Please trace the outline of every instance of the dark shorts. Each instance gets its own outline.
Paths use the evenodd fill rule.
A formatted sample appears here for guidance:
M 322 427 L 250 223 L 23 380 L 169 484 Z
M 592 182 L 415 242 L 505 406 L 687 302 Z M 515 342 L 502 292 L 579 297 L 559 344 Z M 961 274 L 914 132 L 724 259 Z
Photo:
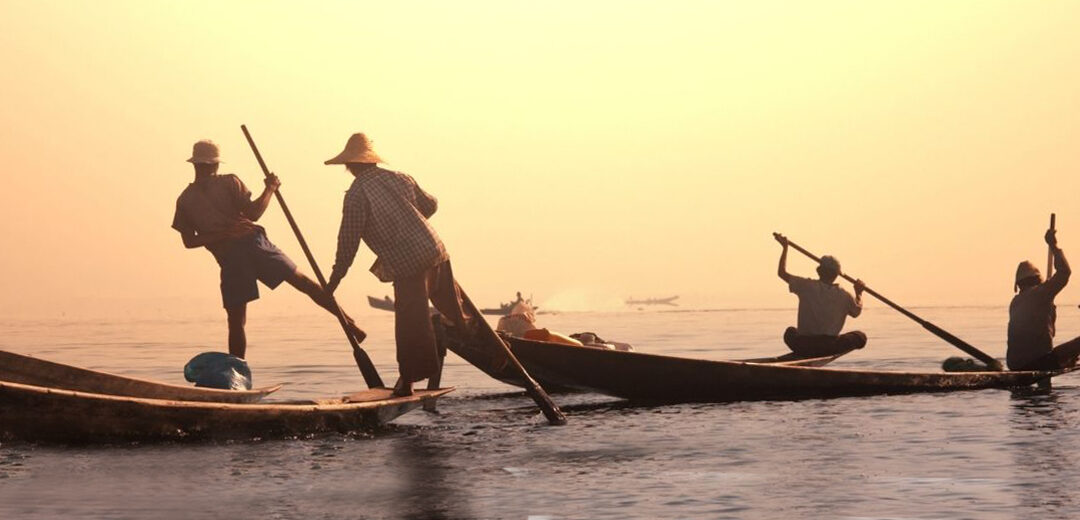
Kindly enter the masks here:
M 268 240 L 264 232 L 260 230 L 251 235 L 233 240 L 216 248 L 213 253 L 221 269 L 221 289 L 224 307 L 231 308 L 258 299 L 259 295 L 257 281 L 261 282 L 272 290 L 295 273 L 298 267 L 284 253 Z

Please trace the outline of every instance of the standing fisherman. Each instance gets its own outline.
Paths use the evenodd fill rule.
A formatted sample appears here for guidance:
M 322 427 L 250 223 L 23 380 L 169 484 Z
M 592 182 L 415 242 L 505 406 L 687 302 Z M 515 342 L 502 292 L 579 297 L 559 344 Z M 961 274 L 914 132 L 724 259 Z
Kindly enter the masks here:
M 412 395 L 414 382 L 437 376 L 442 366 L 428 309 L 429 299 L 441 314 L 463 330 L 474 330 L 471 317 L 464 311 L 460 287 L 454 280 L 448 255 L 442 242 L 428 220 L 437 210 L 437 199 L 423 191 L 411 176 L 377 167 L 383 160 L 375 153 L 366 134 L 356 133 L 349 138 L 344 150 L 324 164 L 343 164 L 355 178 L 345 195 L 335 263 L 326 289 L 333 294 L 353 262 L 362 239 L 377 257 L 370 270 L 380 281 L 393 283 L 395 307 L 395 335 L 400 377 L 394 388 L 394 395 Z
M 1075 364 L 1080 353 L 1080 337 L 1054 348 L 1052 343 L 1055 332 L 1056 316 L 1055 297 L 1067 284 L 1071 274 L 1071 270 L 1062 250 L 1057 247 L 1056 231 L 1050 228 L 1043 237 L 1052 251 L 1055 273 L 1044 283 L 1039 269 L 1029 261 L 1020 262 L 1016 272 L 1014 290 L 1018 292 L 1011 301 L 1009 308 L 1007 363 L 1010 370 L 1046 370 L 1069 367 Z
M 783 247 L 778 266 L 778 276 L 788 284 L 790 291 L 798 296 L 799 300 L 797 327 L 788 327 L 783 336 L 785 343 L 795 353 L 807 356 L 817 356 L 830 355 L 864 347 L 867 341 L 865 333 L 856 331 L 840 334 L 847 316 L 858 317 L 862 310 L 861 296 L 866 286 L 858 279 L 854 285 L 855 297 L 834 282 L 841 272 L 839 262 L 832 256 L 822 256 L 817 271 L 819 279 L 815 280 L 789 274 L 786 270 L 788 240 L 782 235 L 775 235 L 776 239 Z
M 264 228 L 253 223 L 263 215 L 281 181 L 272 173 L 266 178 L 264 191 L 255 200 L 251 200 L 252 194 L 238 177 L 232 174 L 219 175 L 220 152 L 216 144 L 207 139 L 194 143 L 192 157 L 187 160 L 194 165 L 195 178 L 178 197 L 172 227 L 180 232 L 184 247 L 191 248 L 205 247 L 212 253 L 221 268 L 221 292 L 228 319 L 230 354 L 243 359 L 246 353 L 246 338 L 245 329 L 247 303 L 259 297 L 257 280 L 274 290 L 283 280 L 307 295 L 316 303 L 332 313 L 337 312 L 332 298 L 312 280 L 298 271 L 297 267 L 284 253 L 268 240 Z M 350 318 L 346 317 L 347 326 L 359 343 L 367 336 Z

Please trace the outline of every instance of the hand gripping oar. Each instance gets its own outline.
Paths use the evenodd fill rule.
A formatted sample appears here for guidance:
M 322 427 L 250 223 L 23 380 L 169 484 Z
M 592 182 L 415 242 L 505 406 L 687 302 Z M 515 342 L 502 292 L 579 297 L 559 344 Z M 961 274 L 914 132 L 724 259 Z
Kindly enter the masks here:
M 1049 280 L 1053 273 L 1054 262 L 1054 248 L 1048 245 L 1047 269 L 1046 274 L 1046 280 Z M 1050 225 L 1049 229 L 1052 231 L 1055 230 L 1055 226 L 1056 214 L 1052 213 L 1050 217 Z
M 493 346 L 504 354 L 515 371 L 524 382 L 526 392 L 538 405 L 551 425 L 566 425 L 566 419 L 564 415 L 550 397 L 528 373 L 507 345 L 490 326 L 477 308 L 462 289 L 460 292 L 464 309 L 474 317 L 479 323 L 478 335 L 486 336 Z
M 352 348 L 355 361 L 364 378 L 365 382 L 369 388 L 384 388 L 385 386 L 367 353 L 361 348 L 349 329 L 342 309 L 333 300 L 334 313 L 338 319 Z M 327 283 L 313 255 L 287 205 L 280 191 L 276 190 L 275 195 L 311 266 L 321 287 L 325 290 Z M 269 177 L 271 174 L 245 125 L 240 126 L 265 176 Z
M 1001 362 L 944 330 L 916 315 L 867 287 L 866 292 L 919 324 L 928 331 L 956 347 L 973 356 L 986 364 L 990 369 L 1000 371 L 1005 369 Z M 820 258 L 814 255 L 791 241 L 787 240 L 788 245 L 816 262 L 820 263 Z M 855 284 L 855 279 L 841 272 L 840 276 Z M 774 233 L 774 237 L 780 238 L 779 233 Z

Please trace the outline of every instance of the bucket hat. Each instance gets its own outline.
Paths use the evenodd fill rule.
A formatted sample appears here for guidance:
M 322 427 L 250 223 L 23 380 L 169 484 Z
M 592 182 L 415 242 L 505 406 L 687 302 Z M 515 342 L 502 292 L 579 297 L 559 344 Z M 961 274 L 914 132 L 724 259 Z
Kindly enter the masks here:
M 825 255 L 820 258 L 819 268 L 825 271 L 830 273 L 834 273 L 838 275 L 841 271 L 839 261 L 834 257 L 829 255 Z
M 349 138 L 343 151 L 336 156 L 324 162 L 327 165 L 338 164 L 361 163 L 379 163 L 384 162 L 372 148 L 372 141 L 363 133 L 355 133 Z
M 220 160 L 220 151 L 218 145 L 209 139 L 197 141 L 193 146 L 192 156 L 186 161 L 191 163 L 214 164 L 224 162 Z

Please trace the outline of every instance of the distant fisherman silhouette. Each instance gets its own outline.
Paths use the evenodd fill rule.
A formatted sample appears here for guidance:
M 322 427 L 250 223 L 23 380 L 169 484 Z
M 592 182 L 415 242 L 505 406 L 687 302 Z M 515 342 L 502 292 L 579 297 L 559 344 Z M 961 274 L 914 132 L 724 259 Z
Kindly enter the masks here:
M 1016 272 L 1014 290 L 1018 291 L 1010 303 L 1009 312 L 1007 363 L 1010 370 L 1047 370 L 1067 367 L 1075 364 L 1080 353 L 1080 338 L 1073 339 L 1054 348 L 1052 343 L 1055 332 L 1056 312 L 1054 298 L 1067 284 L 1071 274 L 1071 270 L 1062 250 L 1057 247 L 1056 231 L 1050 228 L 1043 237 L 1053 252 L 1055 272 L 1045 283 L 1037 267 L 1029 261 L 1020 262 Z
M 332 298 L 315 282 L 298 271 L 296 265 L 266 237 L 264 228 L 254 224 L 264 213 L 281 182 L 272 174 L 265 179 L 265 188 L 258 198 L 251 200 L 252 194 L 235 174 L 219 175 L 220 151 L 216 144 L 207 139 L 194 143 L 192 157 L 187 160 L 194 165 L 195 178 L 178 197 L 172 227 L 180 232 L 184 247 L 191 248 L 205 247 L 212 253 L 221 268 L 221 292 L 228 319 L 229 337 L 229 353 L 243 359 L 246 353 L 246 338 L 245 329 L 247 303 L 259 297 L 257 280 L 274 290 L 283 280 L 306 294 L 316 303 L 332 313 L 336 311 Z M 357 341 L 362 341 L 367 335 L 346 315 L 346 321 Z
M 783 335 L 785 344 L 795 353 L 806 356 L 822 356 L 836 354 L 864 347 L 868 338 L 861 330 L 840 334 L 847 316 L 858 317 L 862 310 L 861 296 L 866 286 L 858 279 L 854 285 L 855 297 L 834 282 L 841 272 L 839 263 L 833 256 L 823 256 L 817 269 L 819 279 L 815 280 L 791 275 L 785 270 L 789 243 L 785 237 L 777 234 L 776 239 L 783 247 L 778 266 L 778 276 L 788 284 L 790 291 L 798 296 L 799 300 L 797 327 L 788 327 Z

